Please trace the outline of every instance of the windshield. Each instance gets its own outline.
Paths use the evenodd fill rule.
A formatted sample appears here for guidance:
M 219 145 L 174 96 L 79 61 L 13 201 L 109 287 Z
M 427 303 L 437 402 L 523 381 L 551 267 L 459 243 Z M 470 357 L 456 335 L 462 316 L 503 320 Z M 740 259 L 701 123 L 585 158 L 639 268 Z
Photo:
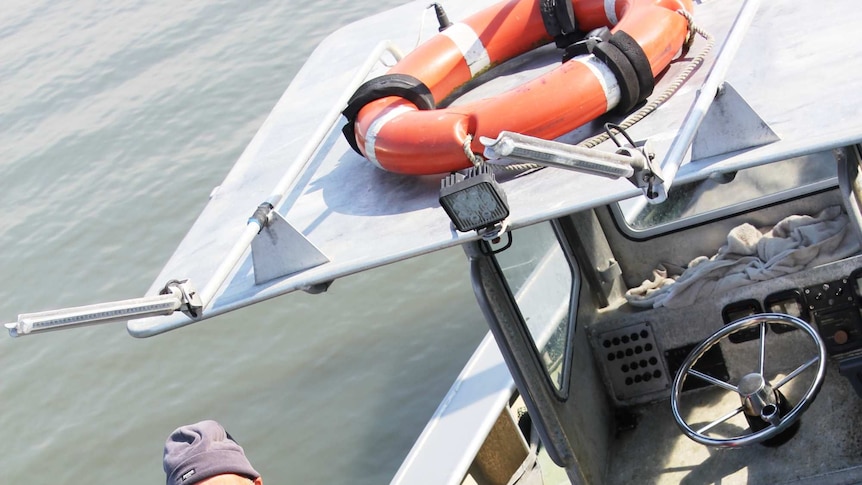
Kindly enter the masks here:
M 746 210 L 750 208 L 793 198 L 837 185 L 835 156 L 829 151 L 794 158 L 729 173 L 717 173 L 704 180 L 689 183 L 673 185 L 664 204 L 650 205 L 641 197 L 620 201 L 614 208 L 615 215 L 626 233 L 635 237 L 650 236 Z

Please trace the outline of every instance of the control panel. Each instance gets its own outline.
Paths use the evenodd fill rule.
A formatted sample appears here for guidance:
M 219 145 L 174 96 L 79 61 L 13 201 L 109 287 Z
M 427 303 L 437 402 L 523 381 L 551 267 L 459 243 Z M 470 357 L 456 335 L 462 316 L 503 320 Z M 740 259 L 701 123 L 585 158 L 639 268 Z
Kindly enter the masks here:
M 842 353 L 862 347 L 862 320 L 857 302 L 856 290 L 848 278 L 839 280 L 828 282 L 803 288 L 803 293 L 809 311 L 818 327 L 827 349 L 830 354 Z
M 734 302 L 726 306 L 722 312 L 723 321 L 727 324 L 749 315 L 764 312 L 789 314 L 816 325 L 830 355 L 841 354 L 862 348 L 862 268 L 853 272 L 849 277 L 820 283 L 799 289 L 788 289 L 768 295 L 761 306 L 760 301 L 751 299 Z M 737 343 L 759 339 L 759 330 L 755 328 L 732 335 L 729 341 Z M 777 333 L 792 331 L 793 327 L 780 324 L 770 324 L 769 331 Z

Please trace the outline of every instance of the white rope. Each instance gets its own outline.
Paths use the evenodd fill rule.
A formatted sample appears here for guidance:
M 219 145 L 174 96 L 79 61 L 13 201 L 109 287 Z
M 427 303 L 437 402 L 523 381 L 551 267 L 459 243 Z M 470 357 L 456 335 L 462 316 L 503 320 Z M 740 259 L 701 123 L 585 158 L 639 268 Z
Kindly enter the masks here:
M 464 153 L 468 160 L 472 163 L 474 167 L 477 167 L 484 163 L 485 163 L 485 159 L 472 151 L 471 144 L 474 136 L 468 134 L 462 146 Z

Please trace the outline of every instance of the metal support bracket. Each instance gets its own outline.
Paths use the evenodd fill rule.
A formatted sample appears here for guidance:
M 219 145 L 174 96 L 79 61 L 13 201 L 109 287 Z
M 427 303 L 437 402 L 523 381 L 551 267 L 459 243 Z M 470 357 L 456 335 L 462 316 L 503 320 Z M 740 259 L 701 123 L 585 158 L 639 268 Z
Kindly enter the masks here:
M 656 196 L 655 188 L 664 182 L 659 166 L 652 163 L 655 159 L 656 155 L 651 143 L 648 139 L 643 141 L 633 142 L 633 145 L 626 145 L 619 148 L 616 153 L 631 156 L 640 162 L 632 166 L 635 174 L 627 179 L 644 192 L 644 197 L 653 198 Z
M 606 268 L 597 268 L 598 276 L 599 274 L 600 279 L 605 285 L 613 283 L 618 277 L 622 275 L 622 271 L 620 267 L 618 262 L 614 259 L 608 259 Z
M 715 98 L 704 117 L 692 143 L 692 160 L 698 160 L 739 150 L 765 145 L 780 140 L 780 138 L 729 83 L 725 82 L 720 85 Z
M 255 283 L 260 284 L 285 276 L 315 267 L 330 261 L 323 253 L 299 232 L 288 223 L 278 212 L 273 210 L 269 212 L 266 224 L 254 238 L 251 244 Z
M 171 280 L 167 282 L 164 288 L 160 291 L 159 295 L 172 295 L 178 299 L 181 303 L 178 309 L 191 318 L 197 318 L 201 315 L 203 308 L 202 301 L 199 294 L 188 279 L 182 280 Z

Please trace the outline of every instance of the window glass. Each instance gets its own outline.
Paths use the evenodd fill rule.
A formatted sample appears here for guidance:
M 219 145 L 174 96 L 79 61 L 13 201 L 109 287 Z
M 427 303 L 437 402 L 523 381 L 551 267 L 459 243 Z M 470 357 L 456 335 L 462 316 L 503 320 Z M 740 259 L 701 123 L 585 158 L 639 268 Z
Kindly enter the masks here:
M 642 196 L 619 202 L 615 212 L 632 232 L 641 232 L 666 226 L 672 229 L 757 206 L 787 199 L 836 185 L 836 163 L 833 153 L 826 151 L 750 168 L 726 174 L 718 174 L 704 180 L 683 184 L 674 184 L 669 192 L 667 202 L 655 205 L 647 204 Z
M 577 275 L 561 247 L 551 223 L 544 223 L 513 231 L 511 247 L 497 254 L 496 259 L 502 270 L 507 283 L 517 303 L 539 355 L 558 394 L 563 395 L 569 372 L 566 345 L 572 326 L 570 322 L 574 314 L 577 291 L 577 281 L 573 275 Z

